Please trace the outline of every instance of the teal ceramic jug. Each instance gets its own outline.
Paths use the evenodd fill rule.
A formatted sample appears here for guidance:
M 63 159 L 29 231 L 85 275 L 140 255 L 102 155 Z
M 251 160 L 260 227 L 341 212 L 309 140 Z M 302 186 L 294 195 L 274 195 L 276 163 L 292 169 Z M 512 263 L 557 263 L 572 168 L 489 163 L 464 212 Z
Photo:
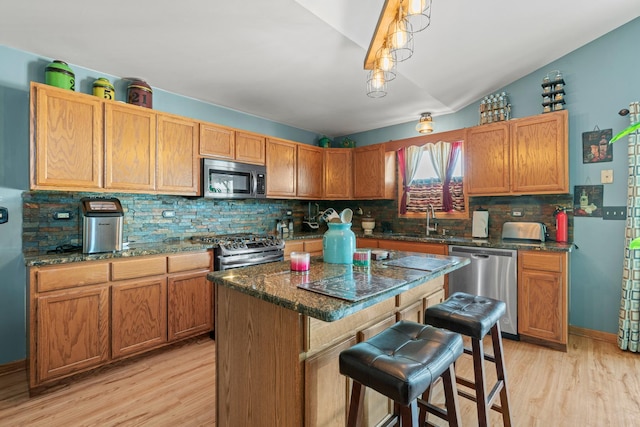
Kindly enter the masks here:
M 353 256 L 356 246 L 356 239 L 355 235 L 351 229 L 351 223 L 327 223 L 328 229 L 323 236 L 323 261 L 327 263 L 340 264 L 352 264 L 353 260 Z

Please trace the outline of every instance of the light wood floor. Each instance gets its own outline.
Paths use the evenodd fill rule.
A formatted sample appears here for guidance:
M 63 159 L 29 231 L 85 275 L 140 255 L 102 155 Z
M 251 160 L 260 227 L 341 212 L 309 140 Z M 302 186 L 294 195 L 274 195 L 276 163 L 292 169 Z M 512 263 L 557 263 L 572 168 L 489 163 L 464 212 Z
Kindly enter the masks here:
M 37 397 L 29 398 L 25 371 L 0 376 L 0 426 L 65 426 L 215 426 L 215 343 L 207 338 L 187 345 L 142 358 L 122 366 L 113 367 Z M 571 335 L 568 353 L 563 353 L 526 343 L 504 340 L 514 426 L 640 426 L 640 355 L 620 351 L 612 344 Z M 464 426 L 476 426 L 475 409 L 472 402 L 461 399 Z M 471 372 L 468 358 L 463 356 L 458 365 L 459 374 Z M 497 425 L 502 425 L 500 414 L 492 412 L 492 421 Z M 440 400 L 436 389 L 434 401 Z

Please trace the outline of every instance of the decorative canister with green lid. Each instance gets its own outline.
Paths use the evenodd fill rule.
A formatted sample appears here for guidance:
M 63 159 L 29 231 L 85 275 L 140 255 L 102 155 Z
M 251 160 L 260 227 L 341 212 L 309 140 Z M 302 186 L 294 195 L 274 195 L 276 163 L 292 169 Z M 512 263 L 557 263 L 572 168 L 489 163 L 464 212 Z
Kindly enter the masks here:
M 104 78 L 105 77 L 100 77 L 94 81 L 93 86 L 93 95 L 96 96 L 107 99 L 115 100 L 115 89 L 108 79 Z
M 352 264 L 353 260 L 353 256 L 356 246 L 356 238 L 354 233 L 351 229 L 352 223 L 328 222 L 328 229 L 323 236 L 323 260 L 325 263 L 342 264 Z
M 52 86 L 75 91 L 75 74 L 65 61 L 55 60 L 52 63 L 48 64 L 45 70 L 45 83 Z

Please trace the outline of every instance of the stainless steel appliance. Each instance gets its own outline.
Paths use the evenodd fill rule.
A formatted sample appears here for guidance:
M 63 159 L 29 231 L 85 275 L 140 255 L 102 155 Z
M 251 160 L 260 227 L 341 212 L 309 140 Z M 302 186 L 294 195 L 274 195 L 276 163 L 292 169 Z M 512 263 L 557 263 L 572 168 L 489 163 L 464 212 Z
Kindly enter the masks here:
M 214 270 L 219 271 L 248 266 L 280 261 L 284 260 L 284 249 L 285 243 L 278 236 L 247 234 L 236 234 L 232 235 L 195 236 L 190 239 L 195 242 L 213 243 L 214 247 Z
M 469 258 L 471 264 L 449 273 L 449 294 L 460 291 L 504 301 L 506 305 L 506 313 L 500 321 L 503 336 L 510 338 L 517 338 L 517 250 L 512 250 L 450 245 L 448 255 Z
M 230 161 L 207 159 L 203 159 L 203 197 L 208 198 L 228 199 L 236 198 L 240 199 L 259 198 L 266 198 L 266 166 L 249 164 Z
M 538 242 L 544 242 L 546 237 L 546 228 L 545 224 L 537 222 L 504 222 L 502 230 L 502 239 L 505 240 L 509 239 L 533 241 Z
M 123 247 L 123 219 L 124 215 L 122 207 L 119 200 L 115 198 L 81 198 L 81 209 L 83 220 L 83 242 L 82 247 L 83 253 L 89 254 L 93 253 L 121 251 Z

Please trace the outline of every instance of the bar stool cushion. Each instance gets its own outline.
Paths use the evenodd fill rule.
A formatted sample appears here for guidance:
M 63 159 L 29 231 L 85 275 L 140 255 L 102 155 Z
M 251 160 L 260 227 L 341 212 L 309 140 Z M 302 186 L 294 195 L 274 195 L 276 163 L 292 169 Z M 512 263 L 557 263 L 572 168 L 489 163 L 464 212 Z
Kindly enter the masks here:
M 373 389 L 402 405 L 408 405 L 426 390 L 463 352 L 462 337 L 458 334 L 431 326 L 407 321 L 401 321 L 366 341 L 359 343 L 340 353 L 339 361 L 341 374 L 348 376 L 365 386 Z
M 506 304 L 502 301 L 480 296 L 473 295 L 461 292 L 456 292 L 443 302 L 439 304 L 429 307 L 425 311 L 425 323 L 452 331 L 481 340 L 499 320 L 504 314 L 506 310 Z

